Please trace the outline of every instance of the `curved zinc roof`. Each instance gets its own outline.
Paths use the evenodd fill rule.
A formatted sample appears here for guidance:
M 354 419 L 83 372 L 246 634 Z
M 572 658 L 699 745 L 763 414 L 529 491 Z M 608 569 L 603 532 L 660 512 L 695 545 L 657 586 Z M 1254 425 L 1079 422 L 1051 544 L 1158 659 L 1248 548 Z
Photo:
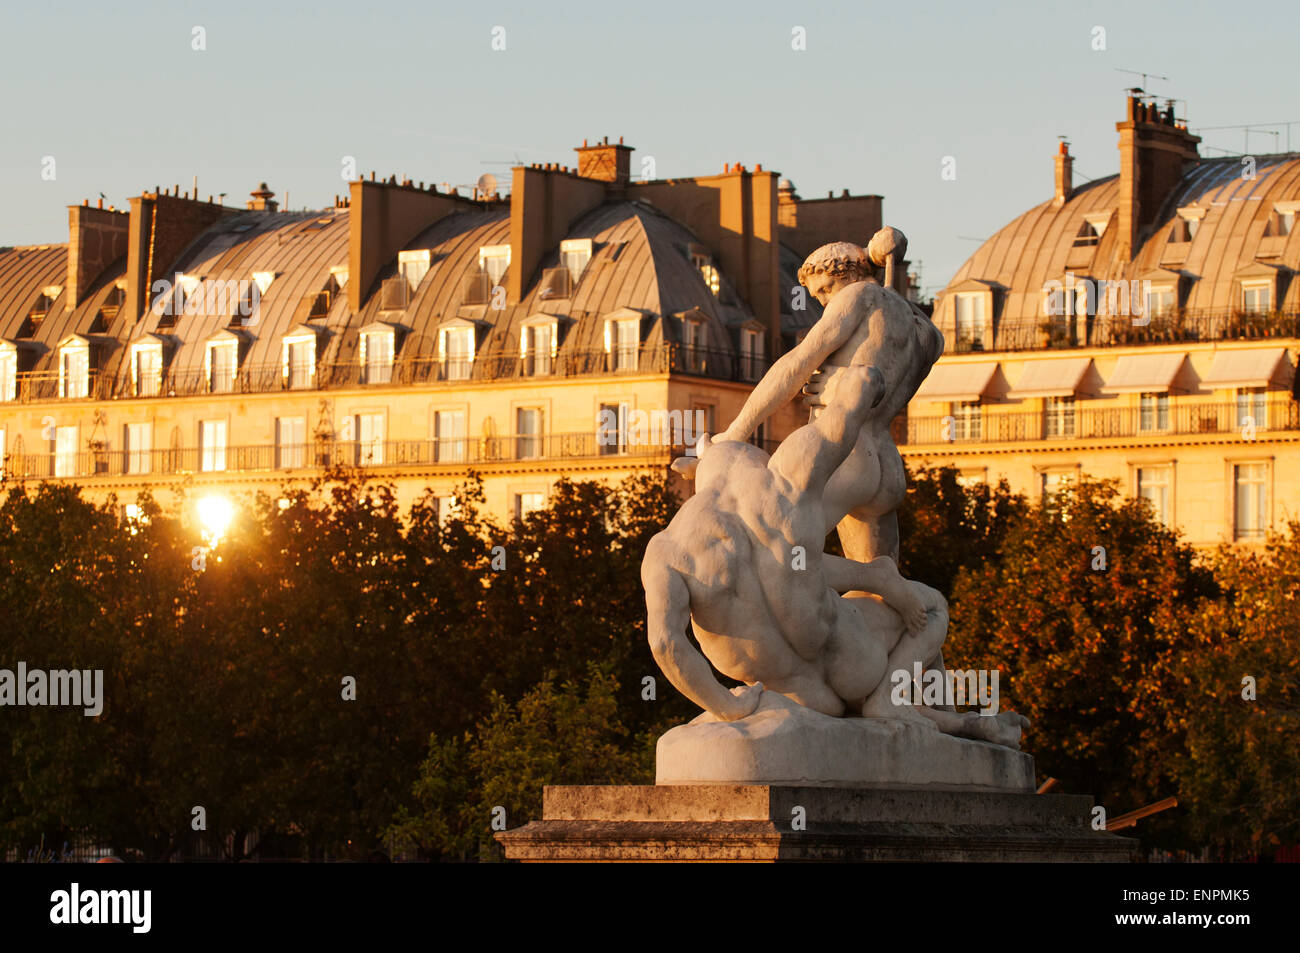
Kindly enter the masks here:
M 1242 159 L 1235 157 L 1202 160 L 1189 170 L 1161 208 L 1152 227 L 1143 236 L 1131 263 L 1120 261 L 1116 255 L 1119 176 L 1109 176 L 1076 189 L 1059 208 L 1050 199 L 1020 215 L 985 241 L 954 275 L 941 297 L 973 281 L 989 285 L 1005 294 L 999 316 L 1003 320 L 1035 320 L 1042 316 L 1043 288 L 1049 280 L 1061 281 L 1068 270 L 1079 277 L 1112 281 L 1141 279 L 1161 270 L 1180 273 L 1187 286 L 1182 306 L 1189 310 L 1229 310 L 1238 304 L 1234 279 L 1244 269 L 1259 263 L 1282 267 L 1284 275 L 1300 269 L 1300 228 L 1283 238 L 1264 236 L 1275 203 L 1300 201 L 1300 153 L 1256 157 L 1255 178 L 1244 178 Z M 1191 242 L 1171 243 L 1179 208 L 1205 210 Z M 1075 247 L 1075 238 L 1088 221 L 1102 223 L 1100 239 L 1095 246 Z M 1300 310 L 1300 282 L 1291 281 L 1275 307 L 1288 311 Z

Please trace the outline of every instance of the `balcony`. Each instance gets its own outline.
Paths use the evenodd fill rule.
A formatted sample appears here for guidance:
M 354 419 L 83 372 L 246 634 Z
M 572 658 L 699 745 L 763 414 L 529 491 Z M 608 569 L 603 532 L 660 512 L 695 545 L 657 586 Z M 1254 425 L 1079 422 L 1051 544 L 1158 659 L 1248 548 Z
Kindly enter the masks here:
M 1267 312 L 1263 313 L 1183 310 L 1173 314 L 1152 316 L 1146 325 L 1135 325 L 1133 316 L 1094 315 L 1070 323 L 1061 318 L 1007 321 L 999 323 L 994 342 L 989 334 L 982 340 L 956 336 L 951 330 L 945 331 L 945 353 L 969 353 L 973 351 L 1013 352 L 1017 351 L 1265 339 L 1280 338 L 1300 338 L 1300 312 Z
M 629 446 L 613 454 L 591 433 L 501 435 L 494 437 L 382 441 L 316 441 L 305 444 L 228 446 L 214 454 L 225 462 L 220 470 L 204 469 L 205 451 L 199 447 L 153 451 L 93 450 L 65 453 L 10 454 L 3 462 L 3 472 L 9 480 L 123 478 L 142 486 L 167 478 L 195 474 L 210 476 L 259 472 L 317 470 L 334 466 L 355 466 L 375 470 L 445 467 L 449 472 L 517 463 L 543 463 L 554 469 L 577 461 L 598 461 L 608 465 L 623 459 L 636 466 L 665 466 L 685 448 L 662 445 Z M 209 462 L 215 457 L 211 447 L 207 452 Z
M 1076 407 L 1071 415 L 1050 417 L 1042 412 L 1001 412 L 987 408 L 977 426 L 963 426 L 966 418 L 947 416 L 908 417 L 896 420 L 895 436 L 901 446 L 949 445 L 970 446 L 1006 443 L 1043 443 L 1132 438 L 1155 440 L 1171 437 L 1215 435 L 1239 440 L 1260 439 L 1269 432 L 1300 432 L 1300 405 L 1291 399 L 1267 403 L 1263 420 L 1254 421 L 1254 435 L 1246 437 L 1245 411 L 1236 403 L 1206 403 L 1175 405 L 1155 416 L 1139 407 L 1094 408 Z

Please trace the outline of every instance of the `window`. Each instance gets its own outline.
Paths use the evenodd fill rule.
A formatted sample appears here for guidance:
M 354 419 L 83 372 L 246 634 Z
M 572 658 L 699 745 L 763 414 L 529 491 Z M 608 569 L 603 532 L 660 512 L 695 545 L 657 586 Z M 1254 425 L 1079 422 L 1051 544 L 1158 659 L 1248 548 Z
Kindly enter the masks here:
M 697 403 L 693 403 L 691 409 L 692 415 L 692 419 L 698 419 L 698 414 L 702 411 L 704 415 L 704 432 L 714 437 L 718 432 L 716 428 L 716 406 L 712 404 Z
M 1064 397 L 1049 397 L 1044 399 L 1044 432 L 1046 437 L 1063 436 L 1073 436 L 1075 432 L 1075 399 L 1072 395 Z
M 133 345 L 131 367 L 133 392 L 135 396 L 142 397 L 158 396 L 161 390 L 162 374 L 162 348 L 159 342 L 151 340 Z
M 742 329 L 740 333 L 741 347 L 741 373 L 744 380 L 753 381 L 762 376 L 764 361 L 764 332 L 747 329 Z
M 6 433 L 5 428 L 0 428 L 0 479 L 4 479 L 6 475 L 5 467 L 7 450 Z
M 1238 427 L 1252 426 L 1257 430 L 1266 428 L 1267 422 L 1267 390 L 1263 387 L 1238 388 L 1236 392 L 1237 422 Z
M 214 472 L 226 470 L 227 424 L 226 420 L 207 420 L 200 422 L 200 446 L 201 450 L 200 469 L 204 472 Z
M 689 318 L 682 318 L 683 362 L 684 369 L 690 372 L 698 372 L 703 368 L 707 336 L 707 325 L 702 321 Z
M 152 423 L 126 423 L 124 436 L 126 463 L 126 473 L 131 474 L 147 474 L 151 473 Z
M 700 252 L 692 252 L 691 257 L 692 262 L 699 271 L 710 291 L 715 297 L 720 293 L 720 274 L 713 262 L 712 257 L 706 253 Z
M 956 294 L 955 307 L 957 350 L 983 350 L 985 346 L 985 295 L 982 293 Z
M 306 464 L 306 417 L 283 417 L 276 420 L 276 467 L 283 469 L 303 468 Z
M 383 413 L 357 414 L 356 423 L 356 432 L 358 436 L 357 465 L 382 465 L 384 461 L 385 437 L 385 418 Z
M 1169 397 L 1167 393 L 1141 393 L 1139 397 L 1139 432 L 1150 432 L 1167 431 L 1169 427 Z
M 1261 539 L 1265 537 L 1267 508 L 1267 467 L 1265 463 L 1234 464 L 1234 535 L 1237 540 Z
M 1057 471 L 1045 471 L 1040 474 L 1040 486 L 1041 498 L 1044 505 L 1051 505 L 1055 500 L 1061 489 L 1071 484 L 1074 478 L 1074 471 L 1068 470 L 1059 470 Z
M 1242 305 L 1243 311 L 1250 313 L 1261 313 L 1266 312 L 1270 309 L 1271 291 L 1269 283 L 1257 283 L 1243 284 L 1242 290 L 1243 294 Z
M 577 239 L 561 241 L 560 263 L 569 273 L 572 287 L 576 287 L 592 256 L 592 239 Z
M 1100 240 L 1100 236 L 1096 228 L 1090 223 L 1085 221 L 1080 228 L 1073 241 L 1073 247 L 1092 247 L 1097 245 Z
M 446 327 L 439 332 L 439 347 L 442 376 L 443 380 L 462 380 L 470 378 L 475 354 L 474 327 Z
M 455 496 L 439 496 L 435 498 L 437 517 L 440 528 L 445 528 L 449 521 L 459 515 L 459 509 Z
M 289 389 L 306 389 L 313 387 L 315 370 L 315 350 L 316 340 L 314 336 L 285 338 L 283 354 L 283 375 Z
M 604 403 L 600 404 L 597 428 L 597 441 L 599 455 L 611 455 L 625 452 L 628 445 L 629 420 L 631 405 L 625 401 L 617 403 Z
M 1270 215 L 1262 237 L 1280 237 L 1289 235 L 1294 227 L 1295 212 L 1275 210 Z
M 0 342 L 0 402 L 15 401 L 17 394 L 16 388 L 17 378 L 17 349 L 11 344 Z
M 1150 502 L 1156 519 L 1166 526 L 1171 526 L 1171 510 L 1172 466 L 1164 465 L 1137 468 L 1138 496 Z
M 435 418 L 435 458 L 436 462 L 459 463 L 466 461 L 466 413 L 462 410 L 454 411 L 437 411 Z
M 1183 243 L 1192 241 L 1195 237 L 1199 227 L 1200 217 L 1185 217 L 1181 213 L 1174 219 L 1168 241 L 1172 243 Z
M 480 248 L 479 257 L 480 270 L 488 276 L 490 287 L 499 286 L 509 266 L 511 259 L 511 247 L 507 245 L 484 246 Z
M 59 395 L 63 398 L 86 398 L 89 392 L 89 347 L 85 342 L 77 341 L 60 347 L 59 378 Z
M 965 401 L 958 403 L 950 404 L 950 412 L 953 418 L 952 440 L 980 440 L 982 423 L 981 406 L 979 401 Z
M 398 274 L 405 279 L 412 293 L 416 291 L 430 269 L 431 255 L 430 250 L 425 249 L 398 252 Z
M 395 333 L 392 329 L 384 330 L 366 331 L 360 335 L 360 356 L 363 384 L 391 383 L 393 368 Z
M 524 519 L 530 514 L 545 507 L 545 493 L 538 492 L 515 493 L 515 515 L 517 519 Z
M 552 373 L 553 359 L 556 353 L 556 337 L 557 325 L 553 323 L 544 323 L 523 327 L 521 335 L 521 346 L 525 374 L 531 376 L 544 376 Z
M 238 345 L 235 340 L 208 343 L 205 354 L 205 376 L 210 393 L 227 393 L 233 391 L 237 368 Z
M 1171 315 L 1175 308 L 1175 293 L 1173 287 L 1154 287 L 1147 291 L 1145 302 L 1145 314 L 1149 316 Z
M 611 368 L 615 371 L 636 370 L 638 366 L 638 357 L 640 342 L 640 318 L 629 318 L 606 321 L 605 326 L 605 351 L 610 356 Z
M 542 457 L 542 410 L 534 408 L 519 408 L 516 412 L 516 459 L 536 459 Z
M 77 472 L 77 460 L 78 430 L 77 426 L 65 426 L 56 428 L 55 441 L 55 477 L 66 477 L 75 476 Z

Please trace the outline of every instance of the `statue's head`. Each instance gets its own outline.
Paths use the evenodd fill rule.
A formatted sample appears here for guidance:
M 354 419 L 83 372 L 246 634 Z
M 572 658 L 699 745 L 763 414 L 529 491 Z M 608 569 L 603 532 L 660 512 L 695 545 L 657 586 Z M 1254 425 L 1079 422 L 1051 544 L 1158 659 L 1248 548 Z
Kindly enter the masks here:
M 810 254 L 798 271 L 798 279 L 824 307 L 836 291 L 848 285 L 865 280 L 874 280 L 874 271 L 866 251 L 858 245 L 847 242 L 833 242 L 820 247 Z

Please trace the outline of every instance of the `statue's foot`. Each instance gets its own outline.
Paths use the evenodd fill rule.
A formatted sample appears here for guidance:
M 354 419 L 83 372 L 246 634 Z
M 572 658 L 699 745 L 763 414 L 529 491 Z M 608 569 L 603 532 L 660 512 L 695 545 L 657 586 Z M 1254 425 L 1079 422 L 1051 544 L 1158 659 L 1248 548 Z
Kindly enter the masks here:
M 911 705 L 894 703 L 891 690 L 887 687 L 873 693 L 862 706 L 862 717 L 894 719 L 929 728 L 937 728 L 934 722 L 922 715 Z
M 1023 731 L 1029 727 L 1030 723 L 1026 717 L 1018 713 L 1012 712 L 1005 712 L 990 716 L 978 715 L 978 721 L 987 726 L 985 740 L 1018 750 Z

